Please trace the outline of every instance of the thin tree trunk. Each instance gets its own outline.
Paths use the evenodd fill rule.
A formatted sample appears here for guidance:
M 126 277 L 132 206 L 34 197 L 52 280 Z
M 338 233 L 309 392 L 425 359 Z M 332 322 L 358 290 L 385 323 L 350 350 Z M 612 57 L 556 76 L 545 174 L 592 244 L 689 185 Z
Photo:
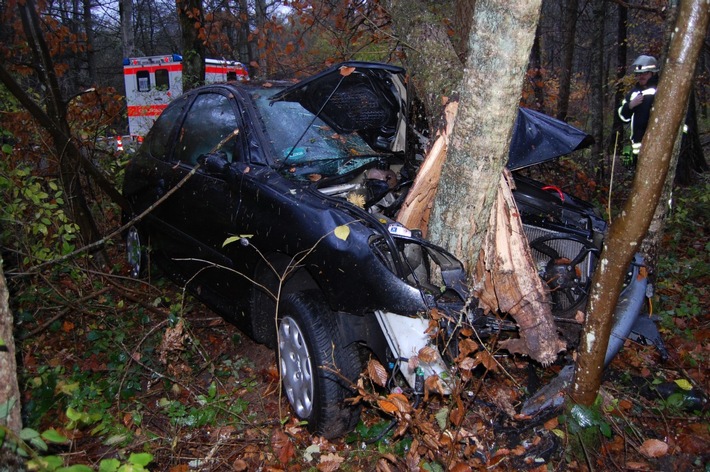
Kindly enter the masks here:
M 591 158 L 589 162 L 589 170 L 592 175 L 597 174 L 597 180 L 601 181 L 604 171 L 604 143 L 603 139 L 604 127 L 604 53 L 604 34 L 605 0 L 592 0 L 591 5 L 593 21 L 592 36 L 590 87 L 591 133 L 595 141 L 591 149 Z
M 94 86 L 97 82 L 96 69 L 96 64 L 94 44 L 93 18 L 91 12 L 91 0 L 83 0 L 83 6 L 84 26 L 86 38 L 87 49 L 86 49 L 89 84 Z
M 706 0 L 690 0 L 681 3 L 676 29 L 655 99 L 648 130 L 644 136 L 631 196 L 628 200 L 620 217 L 614 220 L 600 256 L 600 264 L 594 275 L 587 313 L 587 319 L 581 338 L 571 399 L 575 403 L 590 406 L 595 400 L 600 386 L 606 352 L 611 331 L 613 310 L 616 305 L 627 268 L 648 229 L 657 206 L 669 171 L 673 148 L 680 125 L 685 115 L 685 108 L 690 92 L 696 62 L 702 46 L 710 15 Z
M 613 118 L 613 122 L 607 149 L 610 155 L 620 155 L 619 143 L 625 142 L 624 129 L 624 125 L 617 111 L 624 97 L 624 90 L 622 80 L 626 74 L 627 65 L 627 50 L 628 52 L 627 37 L 628 9 L 625 5 L 617 4 L 618 17 L 617 22 L 616 55 L 616 66 L 617 64 L 614 101 Z
M 119 5 L 121 28 L 121 35 L 123 47 L 123 57 L 126 58 L 135 56 L 135 43 L 133 19 L 133 0 L 120 0 Z
M 565 122 L 568 114 L 571 82 L 571 75 L 574 55 L 575 45 L 576 24 L 578 15 L 578 0 L 568 0 L 566 5 L 564 18 L 562 23 L 563 33 L 562 43 L 563 41 L 562 54 L 563 60 L 560 71 L 559 82 L 559 91 L 557 109 L 557 118 Z

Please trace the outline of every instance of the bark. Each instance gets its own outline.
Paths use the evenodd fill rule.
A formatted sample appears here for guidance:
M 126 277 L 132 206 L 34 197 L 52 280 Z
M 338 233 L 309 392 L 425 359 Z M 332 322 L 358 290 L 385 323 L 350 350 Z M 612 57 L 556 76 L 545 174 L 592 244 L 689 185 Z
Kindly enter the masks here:
M 592 0 L 591 5 L 593 21 L 591 59 L 590 88 L 591 134 L 595 140 L 591 150 L 591 158 L 589 162 L 589 170 L 592 176 L 597 174 L 597 180 L 601 182 L 604 170 L 604 143 L 603 139 L 604 125 L 604 54 L 604 34 L 605 0 Z
M 397 216 L 397 221 L 409 228 L 415 228 L 422 230 L 422 235 L 426 237 L 431 209 L 441 176 L 441 169 L 446 158 L 446 154 L 458 107 L 458 102 L 450 102 L 445 108 L 445 129 L 440 131 L 418 172 L 413 184 Z
M 430 131 L 439 129 L 444 107 L 449 98 L 455 95 L 460 85 L 463 74 L 463 64 L 459 59 L 449 38 L 447 30 L 440 23 L 439 18 L 428 10 L 424 0 L 391 0 L 388 5 L 393 23 L 401 41 L 407 50 L 406 66 L 417 94 L 424 105 Z
M 575 41 L 576 25 L 578 14 L 578 0 L 568 0 L 565 10 L 564 18 L 562 24 L 563 32 L 562 45 L 562 61 L 559 78 L 559 93 L 557 107 L 557 118 L 565 122 L 568 114 L 571 85 L 571 76 L 575 46 Z
M 176 0 L 179 21 L 181 28 L 183 51 L 183 92 L 186 92 L 200 85 L 204 84 L 205 78 L 205 48 L 203 8 L 201 0 Z
M 0 425 L 8 429 L 18 436 L 22 428 L 20 395 L 17 377 L 16 351 L 13 333 L 14 324 L 8 301 L 9 294 L 3 272 L 2 263 L 0 258 L 0 408 L 12 404 L 6 416 L 0 418 Z M 0 463 L 9 459 L 3 456 L 5 451 L 0 451 Z M 0 439 L 0 446 L 4 443 Z
M 87 49 L 87 64 L 89 84 L 93 85 L 97 83 L 97 75 L 94 45 L 94 33 L 93 18 L 91 12 L 91 0 L 83 0 L 83 6 L 84 28 L 86 37 Z
M 561 344 L 556 333 L 549 306 L 544 300 L 546 292 L 542 286 L 529 253 L 517 210 L 504 204 L 509 201 L 498 185 L 506 162 L 511 132 L 517 113 L 524 78 L 540 12 L 540 1 L 510 3 L 501 1 L 479 1 L 476 5 L 468 48 L 469 55 L 461 89 L 461 100 L 441 178 L 442 183 L 436 194 L 429 224 L 431 239 L 447 248 L 468 264 L 469 275 L 473 274 L 487 235 L 491 242 L 486 254 L 499 259 L 485 268 L 491 272 L 498 307 L 512 314 L 523 331 L 519 341 L 508 346 L 511 350 L 524 353 L 545 365 L 555 358 Z M 492 207 L 500 197 L 505 200 L 499 204 L 495 225 L 489 226 Z M 478 273 L 475 278 L 480 285 L 485 274 Z
M 556 334 L 556 327 L 551 313 L 548 289 L 542 280 L 534 270 L 520 270 L 520 268 L 533 266 L 533 260 L 526 240 L 517 236 L 524 232 L 511 189 L 513 184 L 511 174 L 506 170 L 501 177 L 494 209 L 491 214 L 488 233 L 476 270 L 477 289 L 476 294 L 485 310 L 507 312 L 515 319 L 519 328 L 520 338 L 499 342 L 500 347 L 514 353 L 528 355 L 544 365 L 550 365 L 567 345 Z
M 694 0 L 681 3 L 676 28 L 655 98 L 649 128 L 644 137 L 631 195 L 621 215 L 612 224 L 601 255 L 599 266 L 594 275 L 587 313 L 588 317 L 582 335 L 571 397 L 572 402 L 589 406 L 593 404 L 600 386 L 605 356 L 611 329 L 613 311 L 618 299 L 626 270 L 649 226 L 658 203 L 669 171 L 673 148 L 679 128 L 685 115 L 685 108 L 691 89 L 695 65 L 702 46 L 710 14 L 706 0 Z
M 627 53 L 628 49 L 627 36 L 628 9 L 625 5 L 617 4 L 618 16 L 617 26 L 616 51 L 616 61 L 617 65 L 614 100 L 613 119 L 607 150 L 613 155 L 619 155 L 621 144 L 627 139 L 624 135 L 624 125 L 617 111 L 624 97 L 623 79 L 626 74 Z
M 539 15 L 540 1 L 518 2 L 514 5 L 507 2 L 489 0 L 477 2 L 469 48 L 470 53 L 461 92 L 461 99 L 447 158 L 442 171 L 442 183 L 436 196 L 429 228 L 432 239 L 447 248 L 461 259 L 474 264 L 482 247 L 491 209 L 496 197 L 499 178 L 506 163 L 512 126 L 515 120 L 529 56 Z
M 135 41 L 133 25 L 133 0 L 120 0 L 119 5 L 121 28 L 121 33 L 123 48 L 123 57 L 126 58 L 135 56 Z
M 535 102 L 532 106 L 526 105 L 542 113 L 545 113 L 545 91 L 544 78 L 542 72 L 542 60 L 541 43 L 542 39 L 540 31 L 540 24 L 538 23 L 530 56 L 530 64 L 529 66 L 532 71 L 531 79 L 533 93 L 535 98 Z

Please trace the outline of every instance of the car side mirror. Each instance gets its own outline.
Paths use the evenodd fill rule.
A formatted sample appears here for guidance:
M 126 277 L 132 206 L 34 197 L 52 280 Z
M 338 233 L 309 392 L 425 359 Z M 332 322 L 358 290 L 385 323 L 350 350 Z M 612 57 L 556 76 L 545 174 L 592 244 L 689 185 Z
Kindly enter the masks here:
M 226 176 L 230 164 L 228 160 L 227 155 L 224 151 L 217 151 L 217 152 L 200 155 L 197 160 L 207 174 L 224 177 Z

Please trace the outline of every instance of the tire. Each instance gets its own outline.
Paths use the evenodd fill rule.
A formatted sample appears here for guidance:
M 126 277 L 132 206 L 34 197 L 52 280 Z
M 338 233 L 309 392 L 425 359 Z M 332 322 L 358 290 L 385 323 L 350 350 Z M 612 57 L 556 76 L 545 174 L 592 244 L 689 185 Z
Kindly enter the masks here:
M 340 437 L 353 430 L 360 418 L 360 407 L 347 404 L 345 400 L 355 395 L 354 385 L 362 369 L 362 365 L 356 344 L 345 345 L 335 322 L 334 315 L 323 302 L 316 290 L 289 294 L 281 301 L 278 326 L 278 345 L 280 370 L 284 391 L 297 417 L 307 422 L 309 431 L 329 439 Z
M 145 235 L 137 226 L 133 225 L 126 232 L 125 240 L 126 244 L 126 257 L 129 268 L 131 278 L 141 278 L 147 273 L 148 259 Z

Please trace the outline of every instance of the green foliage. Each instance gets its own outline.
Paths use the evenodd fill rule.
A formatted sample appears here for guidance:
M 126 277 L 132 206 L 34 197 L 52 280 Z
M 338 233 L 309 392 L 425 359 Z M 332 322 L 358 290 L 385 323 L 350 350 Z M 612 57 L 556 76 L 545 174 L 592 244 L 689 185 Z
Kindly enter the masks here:
M 704 182 L 695 186 L 675 192 L 672 213 L 666 226 L 666 232 L 669 249 L 658 262 L 657 267 L 659 313 L 663 327 L 667 330 L 677 330 L 674 318 L 685 319 L 697 318 L 705 312 L 704 306 L 708 296 L 707 285 L 692 283 L 710 276 L 710 260 L 706 257 L 710 250 L 710 242 L 703 239 L 710 209 L 710 183 Z M 688 332 L 687 336 L 692 338 L 692 333 Z
M 17 260 L 26 265 L 32 265 L 67 254 L 74 250 L 78 231 L 77 225 L 70 221 L 64 210 L 64 195 L 56 179 L 42 178 L 33 174 L 30 168 L 22 165 L 12 167 L 9 163 L 11 159 L 1 159 L 0 164 L 0 235 L 0 244 L 17 254 Z

